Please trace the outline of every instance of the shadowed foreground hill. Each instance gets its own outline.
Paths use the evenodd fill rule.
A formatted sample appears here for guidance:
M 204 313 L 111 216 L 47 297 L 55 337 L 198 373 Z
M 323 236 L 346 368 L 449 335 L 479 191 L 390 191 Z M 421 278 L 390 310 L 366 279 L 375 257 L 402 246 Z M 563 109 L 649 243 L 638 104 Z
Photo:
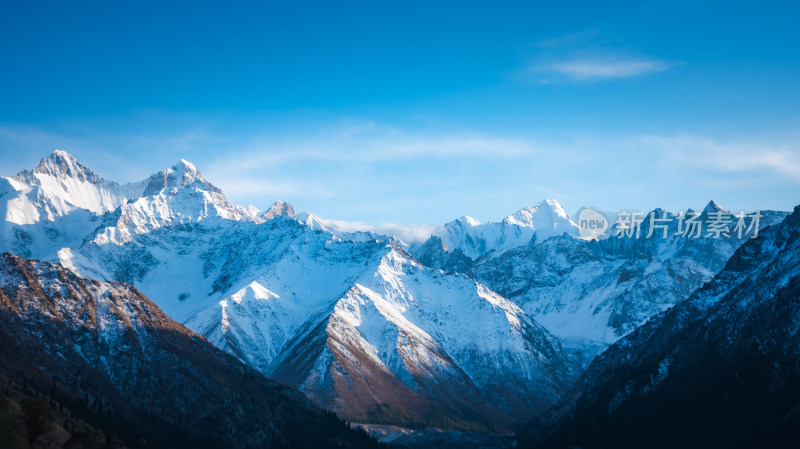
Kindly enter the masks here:
M 715 447 L 738 448 L 796 448 L 800 442 L 800 212 L 799 205 L 782 223 L 769 227 L 737 250 L 722 272 L 688 299 L 654 318 L 596 358 L 574 388 L 558 405 L 529 425 L 521 435 L 522 446 L 541 448 L 706 448 Z
M 0 379 L 7 379 L 3 396 L 6 409 L 18 412 L 20 424 L 31 415 L 4 397 L 8 395 L 30 404 L 35 397 L 41 398 L 35 406 L 49 405 L 54 413 L 45 413 L 68 430 L 76 423 L 87 423 L 93 430 L 98 428 L 106 445 L 155 448 L 342 447 L 378 447 L 364 432 L 352 430 L 334 416 L 313 406 L 301 393 L 273 382 L 169 318 L 150 301 L 129 285 L 116 282 L 99 282 L 80 278 L 58 266 L 5 254 L 0 259 Z M 19 438 L 19 448 L 36 436 L 29 433 Z M 0 429 L 8 436 L 21 430 L 7 425 Z M 70 437 L 70 432 L 62 432 L 62 441 Z

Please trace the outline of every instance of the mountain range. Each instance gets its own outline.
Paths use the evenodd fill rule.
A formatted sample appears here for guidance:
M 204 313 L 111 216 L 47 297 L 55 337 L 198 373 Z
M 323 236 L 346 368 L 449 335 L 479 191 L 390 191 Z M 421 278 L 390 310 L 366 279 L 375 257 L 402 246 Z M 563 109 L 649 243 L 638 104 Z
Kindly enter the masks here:
M 651 214 L 669 219 L 669 225 L 649 238 L 627 234 L 617 237 L 619 223 L 598 239 L 581 238 L 580 227 L 556 200 L 545 200 L 496 222 L 482 223 L 468 216 L 433 228 L 427 241 L 405 242 L 396 236 L 340 229 L 333 223 L 278 200 L 265 211 L 234 205 L 191 164 L 184 160 L 141 181 L 123 185 L 103 179 L 65 152 L 57 150 L 33 169 L 0 179 L 0 212 L 3 216 L 0 249 L 75 277 L 110 286 L 125 285 L 149 303 L 229 355 L 278 383 L 300 390 L 314 404 L 355 422 L 484 431 L 509 432 L 526 422 L 526 441 L 561 443 L 559 429 L 568 429 L 565 398 L 584 397 L 580 385 L 601 385 L 607 379 L 592 375 L 601 363 L 664 316 L 682 308 L 727 272 L 738 255 L 792 220 L 787 212 L 760 211 L 760 224 L 748 234 L 737 236 L 732 222 L 726 225 L 729 237 L 678 238 L 678 215 L 658 209 Z M 725 209 L 712 201 L 696 215 L 705 228 Z M 643 222 L 642 235 L 647 235 L 653 223 Z
M 417 262 L 394 238 L 335 234 L 318 229 L 292 217 L 292 207 L 278 203 L 265 214 L 230 204 L 220 190 L 204 179 L 194 166 L 184 161 L 141 182 L 121 186 L 102 179 L 64 152 L 56 152 L 34 169 L 5 180 L 10 187 L 0 197 L 7 210 L 2 249 L 24 256 L 56 262 L 79 275 L 105 281 L 123 281 L 135 286 L 172 317 L 270 377 L 303 391 L 316 404 L 353 420 L 412 424 L 430 423 L 446 427 L 507 430 L 551 406 L 579 375 L 579 365 L 562 348 L 559 341 L 516 305 L 465 275 L 449 274 Z

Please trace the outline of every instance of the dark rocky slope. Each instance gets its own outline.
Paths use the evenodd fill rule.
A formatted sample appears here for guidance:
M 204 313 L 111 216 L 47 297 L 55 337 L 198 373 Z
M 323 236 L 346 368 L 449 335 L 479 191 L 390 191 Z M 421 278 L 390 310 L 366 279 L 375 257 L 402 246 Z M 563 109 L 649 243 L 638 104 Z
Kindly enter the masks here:
M 98 282 L 80 278 L 58 266 L 5 254 L 0 259 L 0 379 L 7 379 L 10 395 L 20 400 L 37 397 L 45 398 L 61 417 L 70 416 L 100 431 L 100 439 L 111 445 L 162 448 L 373 447 L 377 444 L 362 432 L 352 430 L 334 416 L 315 407 L 299 392 L 272 382 L 171 319 L 130 285 L 116 282 Z

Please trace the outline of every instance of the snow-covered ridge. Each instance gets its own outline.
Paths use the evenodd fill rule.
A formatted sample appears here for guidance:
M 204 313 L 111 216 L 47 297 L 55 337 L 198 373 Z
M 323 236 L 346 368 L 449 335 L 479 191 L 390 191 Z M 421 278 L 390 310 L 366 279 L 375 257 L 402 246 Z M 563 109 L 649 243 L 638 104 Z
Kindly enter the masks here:
M 312 229 L 333 233 L 340 238 L 356 240 L 392 240 L 383 233 L 359 230 L 360 226 L 349 226 L 345 223 L 325 220 L 306 211 L 296 215 L 292 205 L 281 201 L 275 201 L 264 213 L 252 205 L 247 208 L 230 203 L 221 190 L 204 178 L 199 170 L 189 161 L 182 159 L 171 167 L 156 173 L 143 180 L 124 184 L 105 180 L 64 151 L 58 149 L 32 170 L 26 170 L 12 177 L 0 177 L 0 213 L 7 225 L 1 237 L 7 239 L 6 248 L 14 250 L 26 245 L 18 240 L 42 240 L 34 237 L 38 230 L 28 226 L 42 222 L 49 230 L 48 235 L 72 235 L 74 239 L 81 240 L 89 237 L 88 232 L 95 228 L 78 231 L 65 222 L 85 221 L 85 218 L 71 219 L 72 214 L 93 214 L 100 220 L 115 222 L 97 237 L 102 241 L 129 242 L 131 234 L 144 233 L 169 225 L 183 225 L 205 220 L 219 219 L 239 221 L 265 222 L 278 216 L 293 217 Z M 53 259 L 53 253 L 45 254 L 40 251 L 27 252 L 22 255 Z M 62 246 L 66 243 L 62 238 L 58 240 Z
M 29 224 L 42 220 L 53 221 L 77 209 L 84 209 L 97 214 L 109 212 L 133 200 L 165 194 L 174 194 L 182 190 L 187 189 L 206 192 L 221 204 L 227 202 L 221 190 L 206 180 L 193 164 L 182 159 L 170 168 L 160 171 L 141 181 L 121 185 L 115 182 L 103 179 L 90 169 L 81 164 L 71 154 L 57 149 L 34 169 L 23 171 L 13 177 L 5 177 L 0 188 L 0 195 L 5 196 L 10 194 L 17 197 L 7 199 L 19 203 L 14 211 L 26 211 L 24 215 L 5 216 L 6 220 L 18 224 Z M 253 219 L 253 214 L 247 212 L 245 216 Z
M 489 250 L 476 259 L 464 254 L 464 244 L 476 241 L 466 239 L 455 243 L 455 248 L 437 236 L 424 244 L 411 246 L 410 251 L 418 260 L 446 271 L 463 273 L 487 285 L 518 305 L 560 340 L 565 347 L 574 349 L 587 364 L 596 353 L 645 322 L 651 317 L 686 298 L 722 269 L 731 255 L 750 235 L 739 237 L 732 231 L 730 238 L 713 238 L 705 235 L 690 239 L 677 237 L 677 219 L 669 224 L 667 239 L 657 233 L 651 238 L 607 237 L 598 241 L 586 241 L 567 234 L 534 241 L 501 251 Z M 773 211 L 761 211 L 761 230 L 781 221 L 787 214 Z M 706 229 L 712 213 L 725 210 L 712 200 L 699 216 Z M 675 217 L 659 208 L 652 212 L 659 217 Z M 650 222 L 646 220 L 642 225 L 642 237 L 648 234 Z M 530 215 L 521 213 L 523 220 Z
M 84 209 L 97 214 L 115 209 L 127 199 L 122 195 L 120 186 L 116 183 L 105 181 L 66 152 L 58 150 L 42 161 L 35 169 L 23 171 L 11 178 L 3 178 L 11 188 L 0 189 L 5 221 L 17 224 L 30 224 L 43 220 L 52 221 L 77 209 Z
M 572 221 L 559 203 L 553 199 L 547 199 L 531 207 L 526 207 L 498 222 L 482 223 L 471 217 L 465 216 L 434 229 L 431 234 L 441 238 L 451 251 L 459 249 L 468 257 L 474 260 L 491 252 L 500 253 L 516 247 L 526 246 L 533 241 L 542 241 L 554 236 L 565 234 L 578 237 L 578 225 Z
M 131 235 L 144 233 L 169 225 L 183 225 L 212 219 L 243 220 L 261 222 L 281 214 L 292 214 L 292 206 L 278 201 L 264 214 L 252 206 L 247 209 L 230 203 L 219 188 L 207 181 L 193 164 L 184 160 L 141 181 L 121 185 L 115 182 L 103 179 L 66 152 L 58 149 L 32 170 L 25 170 L 14 176 L 0 178 L 0 215 L 4 220 L 4 225 L 0 230 L 0 247 L 24 256 L 54 261 L 58 251 L 65 247 L 75 247 L 87 240 L 118 242 L 130 241 Z

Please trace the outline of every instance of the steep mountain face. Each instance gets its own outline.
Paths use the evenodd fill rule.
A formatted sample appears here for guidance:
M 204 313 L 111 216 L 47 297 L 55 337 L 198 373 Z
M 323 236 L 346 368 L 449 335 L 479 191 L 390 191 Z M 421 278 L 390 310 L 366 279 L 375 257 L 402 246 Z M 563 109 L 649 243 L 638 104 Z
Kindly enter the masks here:
M 446 272 L 459 273 L 464 273 L 468 272 L 475 262 L 463 253 L 460 248 L 450 251 L 448 247 L 441 237 L 433 235 L 427 241 L 421 244 L 412 245 L 410 251 L 418 261 L 427 266 L 441 269 Z
M 124 202 L 123 189 L 117 184 L 103 180 L 64 151 L 56 151 L 32 170 L 24 171 L 13 177 L 0 177 L 0 214 L 3 218 L 0 233 L 0 243 L 4 249 L 21 255 L 40 257 L 52 254 L 52 250 L 67 246 L 78 246 L 100 223 L 99 215 L 114 209 Z
M 291 206 L 278 202 L 262 215 L 230 204 L 219 189 L 208 183 L 190 163 L 184 161 L 127 189 L 141 193 L 108 212 L 95 217 L 85 236 L 64 246 L 46 245 L 40 253 L 83 277 L 130 282 L 152 299 L 169 315 L 210 339 L 214 344 L 281 382 L 300 388 L 317 404 L 354 419 L 481 429 L 505 429 L 551 406 L 578 375 L 576 365 L 561 348 L 560 343 L 517 307 L 476 281 L 420 265 L 392 238 L 364 232 L 329 232 L 309 213 L 294 215 Z
M 737 247 L 752 236 L 753 232 L 740 236 L 734 231 L 736 220 L 726 225 L 729 237 L 714 238 L 703 231 L 698 239 L 678 237 L 678 218 L 672 214 L 658 209 L 652 212 L 656 217 L 669 219 L 664 238 L 664 229 L 656 228 L 649 238 L 651 223 L 648 219 L 642 223 L 640 233 L 615 237 L 616 227 L 612 227 L 604 240 L 586 241 L 570 235 L 562 235 L 507 250 L 501 253 L 488 253 L 474 261 L 467 261 L 457 250 L 450 252 L 434 238 L 411 250 L 419 260 L 445 270 L 461 271 L 482 282 L 519 306 L 541 324 L 586 363 L 602 350 L 646 321 L 652 316 L 683 300 L 715 275 L 721 269 Z M 698 221 L 704 230 L 708 229 L 713 217 L 708 214 L 723 210 L 712 201 L 699 216 Z M 761 228 L 783 219 L 786 213 L 762 211 Z
M 6 253 L 0 260 L 0 374 L 18 385 L 23 384 L 46 392 L 52 400 L 112 434 L 129 447 L 368 447 L 374 444 L 363 435 L 352 431 L 342 422 L 312 406 L 301 394 L 269 381 L 257 372 L 212 346 L 208 341 L 170 319 L 150 301 L 129 285 L 116 282 L 99 282 L 81 278 L 57 265 L 23 259 Z
M 186 325 L 201 331 L 220 347 L 237 354 L 275 379 L 300 388 L 315 402 L 344 415 L 360 418 L 382 419 L 384 403 L 400 413 L 415 414 L 424 420 L 439 416 L 503 428 L 552 404 L 576 374 L 574 365 L 563 354 L 557 341 L 513 304 L 464 276 L 449 276 L 419 265 L 397 247 L 376 244 L 371 250 L 367 271 L 352 269 L 354 276 L 339 284 L 348 286 L 334 295 L 317 295 L 289 290 L 285 287 L 306 283 L 286 283 L 279 268 L 244 287 L 216 307 L 209 308 L 189 320 Z M 313 259 L 304 264 L 312 278 L 326 278 Z M 343 269 L 340 259 L 333 265 L 337 271 Z
M 189 162 L 182 160 L 173 167 L 156 174 L 136 185 L 142 187 L 142 193 L 135 198 L 130 199 L 115 210 L 112 216 L 117 220 L 114 224 L 105 228 L 104 232 L 95 236 L 95 242 L 101 243 L 107 241 L 117 243 L 131 241 L 133 234 L 145 234 L 161 227 L 189 224 L 200 221 L 217 220 L 254 220 L 253 211 L 231 204 L 220 190 L 204 179 L 198 170 Z
M 27 224 L 31 222 L 45 220 L 53 221 L 56 217 L 65 215 L 76 209 L 84 209 L 97 214 L 112 210 L 124 202 L 125 197 L 123 193 L 126 189 L 116 183 L 105 181 L 66 152 L 56 151 L 49 157 L 41 161 L 40 165 L 32 170 L 22 172 L 12 178 L 3 178 L 8 186 L 18 194 L 6 212 L 6 220 L 18 224 Z
M 565 399 L 527 428 L 523 440 L 535 447 L 740 447 L 795 447 L 800 436 L 800 289 L 800 211 L 799 207 L 782 222 L 762 231 L 757 239 L 747 241 L 738 249 L 722 271 L 687 300 L 659 315 L 612 346 L 595 360 Z

